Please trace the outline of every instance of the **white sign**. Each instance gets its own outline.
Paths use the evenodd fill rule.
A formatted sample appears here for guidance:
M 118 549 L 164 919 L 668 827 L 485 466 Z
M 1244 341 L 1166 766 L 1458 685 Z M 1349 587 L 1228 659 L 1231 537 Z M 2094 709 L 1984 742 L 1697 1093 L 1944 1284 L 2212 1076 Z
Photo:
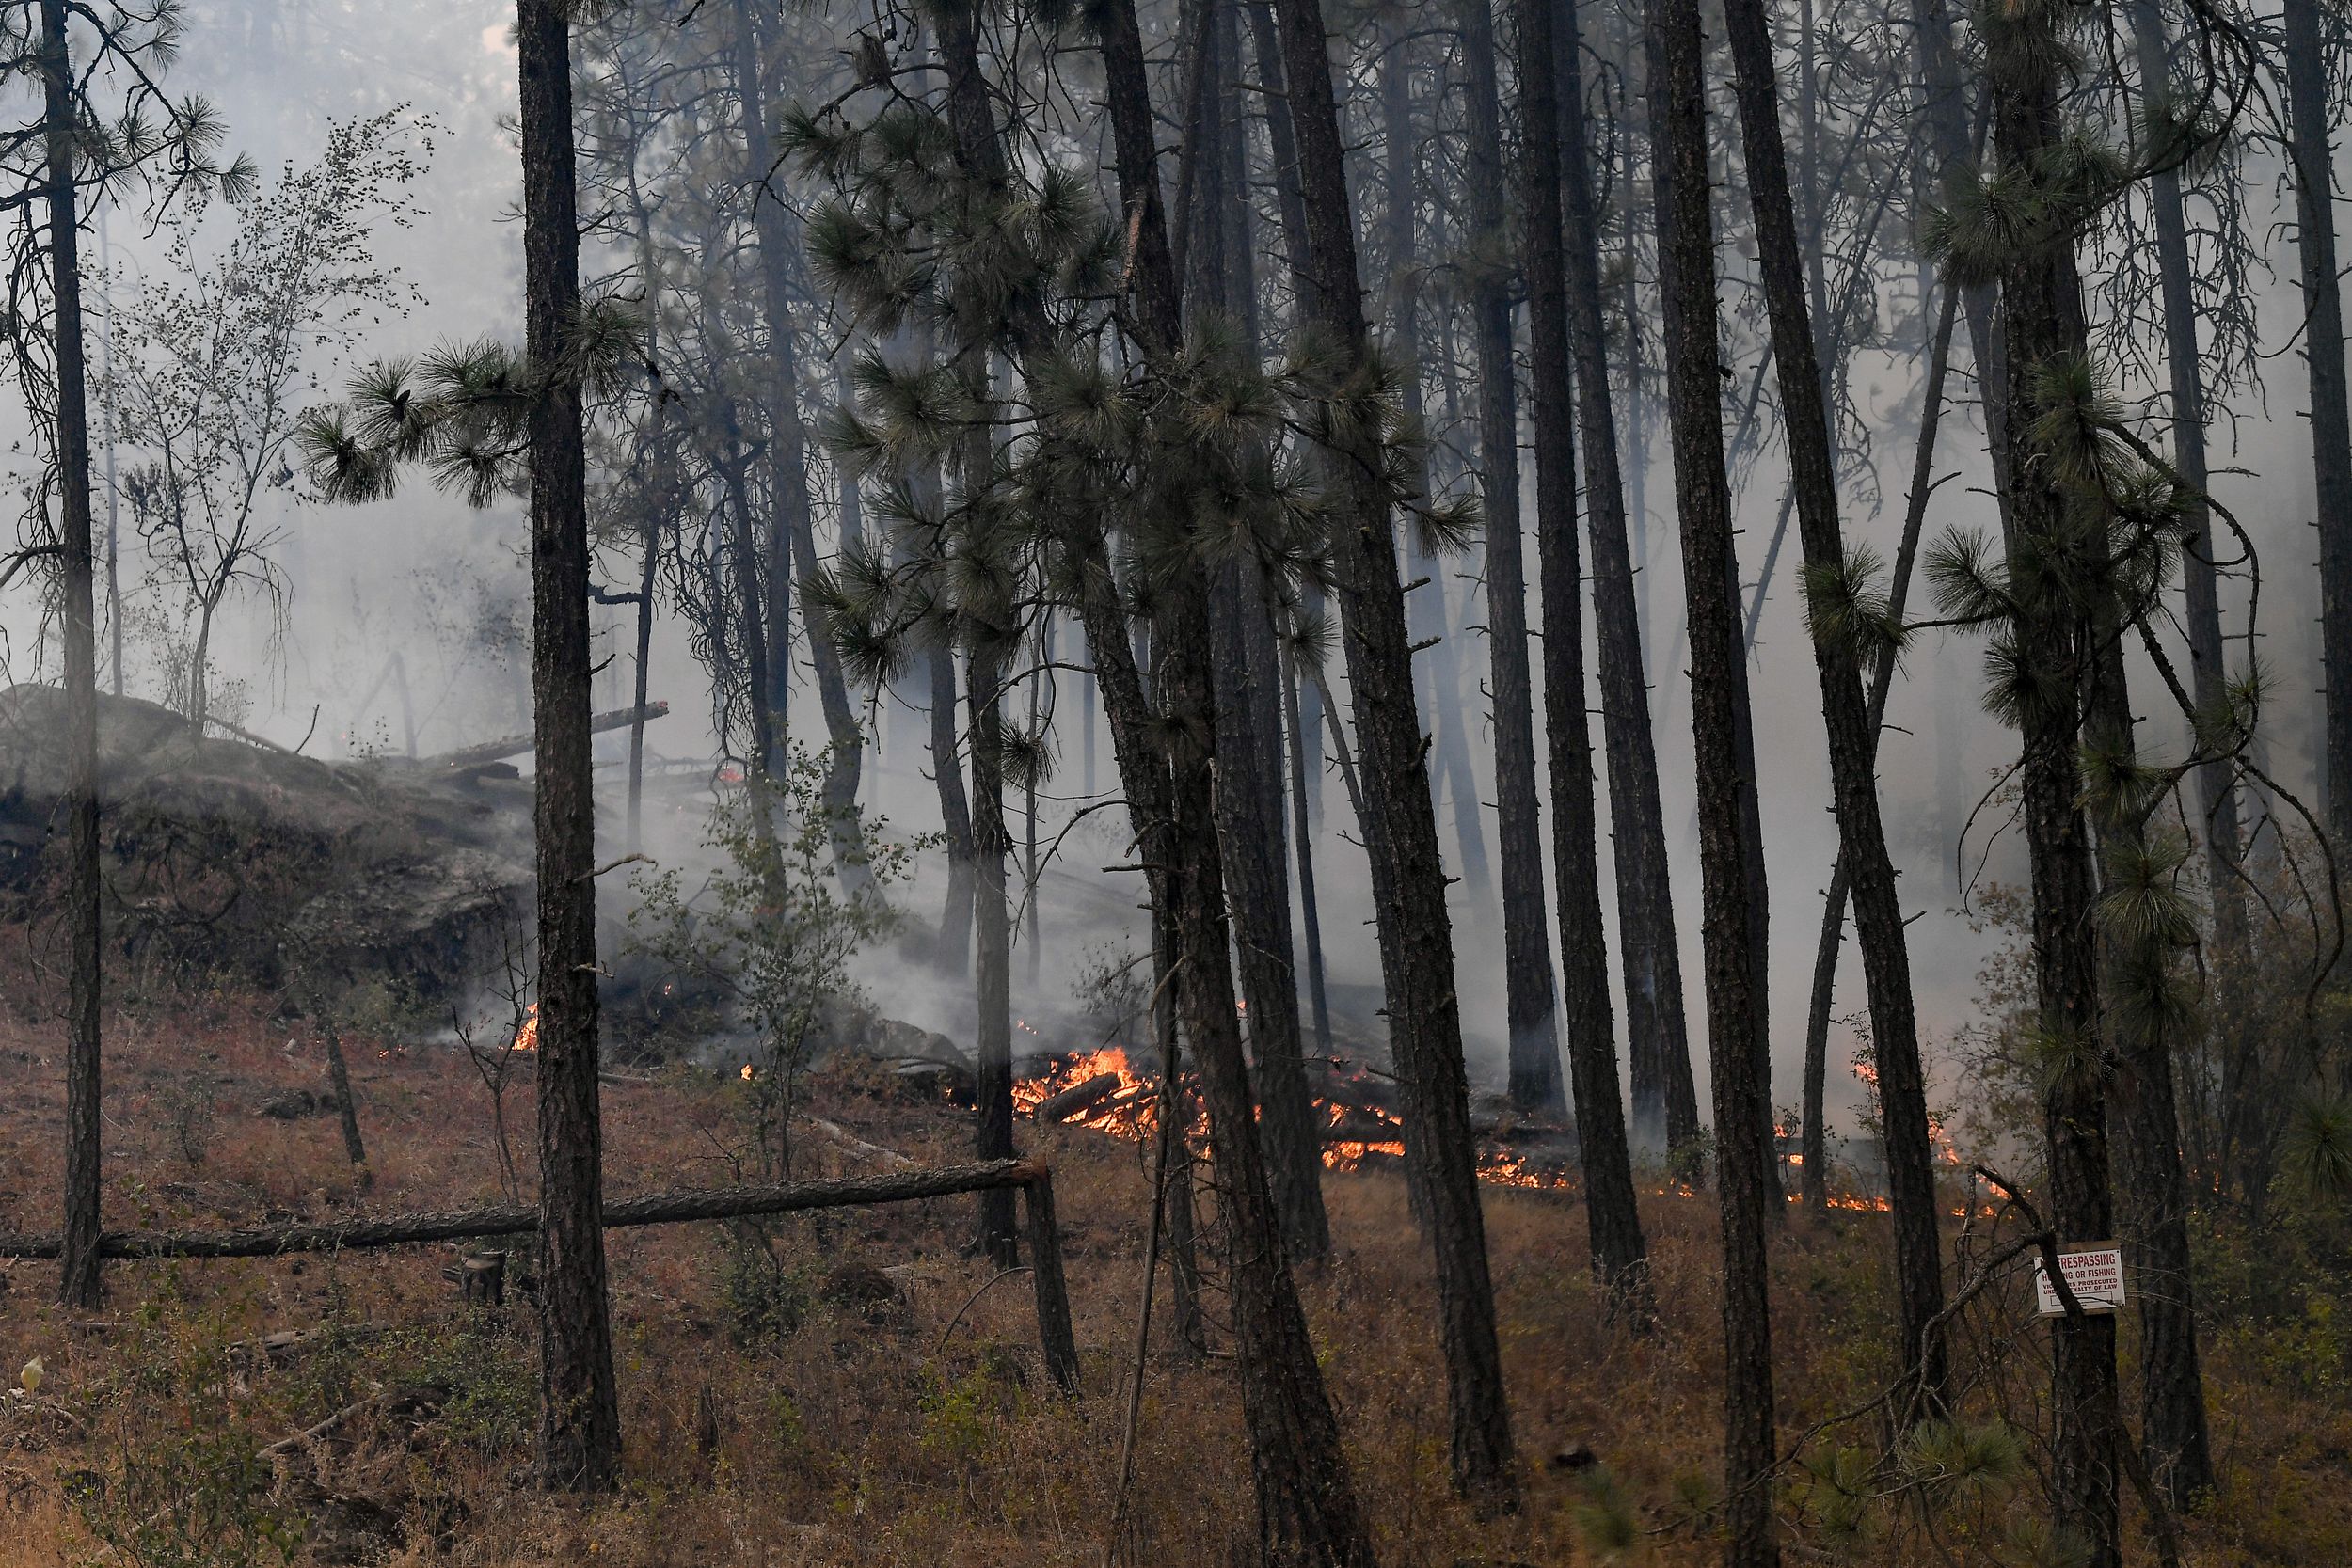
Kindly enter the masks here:
M 2060 1265 L 2067 1284 L 2085 1312 L 2112 1312 L 2125 1303 L 2123 1266 L 2120 1249 L 2110 1244 L 2100 1248 L 2060 1253 Z M 2039 1312 L 2046 1316 L 2062 1315 L 2066 1310 L 2039 1257 L 2033 1265 Z

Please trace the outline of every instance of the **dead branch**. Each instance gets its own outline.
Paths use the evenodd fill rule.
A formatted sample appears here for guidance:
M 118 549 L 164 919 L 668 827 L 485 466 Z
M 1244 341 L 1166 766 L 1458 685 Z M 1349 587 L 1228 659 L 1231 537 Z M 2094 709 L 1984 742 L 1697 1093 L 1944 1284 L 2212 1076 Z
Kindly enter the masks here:
M 463 748 L 424 759 L 427 767 L 458 769 L 481 767 L 531 751 L 536 742 L 533 734 L 523 734 Z M 629 727 L 641 718 L 648 721 L 667 715 L 669 707 L 666 702 L 652 702 L 641 708 L 623 709 L 596 715 L 591 720 L 590 734 L 597 734 Z

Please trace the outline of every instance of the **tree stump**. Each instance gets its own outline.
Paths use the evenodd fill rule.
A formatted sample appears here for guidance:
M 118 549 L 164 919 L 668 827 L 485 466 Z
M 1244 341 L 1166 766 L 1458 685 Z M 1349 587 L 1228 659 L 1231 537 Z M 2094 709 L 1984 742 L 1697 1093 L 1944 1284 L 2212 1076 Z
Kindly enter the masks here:
M 507 1255 L 503 1252 L 485 1252 L 467 1257 L 462 1263 L 462 1285 L 465 1303 L 469 1307 L 486 1308 L 503 1306 Z

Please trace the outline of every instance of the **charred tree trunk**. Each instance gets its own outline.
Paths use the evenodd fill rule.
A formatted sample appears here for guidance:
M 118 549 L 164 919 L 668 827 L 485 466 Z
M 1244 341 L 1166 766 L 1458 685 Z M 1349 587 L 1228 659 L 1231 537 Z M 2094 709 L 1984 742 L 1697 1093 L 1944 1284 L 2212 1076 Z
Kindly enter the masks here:
M 559 376 L 537 398 L 529 420 L 530 519 L 532 552 L 539 1053 L 541 1412 L 537 1447 L 538 1481 L 551 1490 L 604 1490 L 617 1476 L 619 1431 L 603 1241 L 589 615 L 589 561 L 581 397 L 578 384 Z M 528 356 L 535 367 L 564 365 L 579 312 L 579 241 L 567 10 L 558 0 L 518 0 L 517 32 L 523 164 Z
M 1576 411 L 1585 454 L 1599 685 L 1609 789 L 1637 1137 L 1670 1148 L 1688 1144 L 1699 1128 L 1659 782 L 1653 723 L 1643 655 L 1643 626 L 1610 388 L 1591 150 L 1576 8 L 1570 3 L 1558 15 L 1554 44 L 1566 64 L 1556 71 L 1563 146 L 1559 159 L 1566 240 L 1564 251 Z M 1638 409 L 1641 368 L 1629 350 L 1628 382 Z
M 2049 464 L 2032 462 L 2039 373 L 2086 351 L 2087 331 L 2068 229 L 2051 243 L 2015 248 L 2001 270 L 2000 302 L 2007 377 L 2005 406 L 2014 547 L 2031 552 L 2034 566 L 2011 578 L 2022 594 L 2014 633 L 2016 658 L 2036 673 L 2040 700 L 2022 704 L 2024 817 L 2031 866 L 2034 962 L 2040 1031 L 2053 1055 L 2043 1103 L 2053 1226 L 2061 1243 L 2105 1240 L 2113 1232 L 2092 861 L 2082 806 L 2080 695 L 2088 689 L 2090 651 L 2071 594 L 2052 585 L 2084 583 L 2086 545 Z M 2050 1486 L 2058 1522 L 2081 1532 L 2091 1568 L 2118 1564 L 2119 1410 L 2114 1317 L 2068 1314 L 2052 1321 L 2055 1433 Z M 1987 65 L 1994 91 L 1993 125 L 1998 165 L 2031 188 L 2042 161 L 2061 137 L 2058 71 L 2045 14 L 2004 16 L 1987 30 Z
M 1411 655 L 1391 526 L 1385 453 L 1360 432 L 1335 439 L 1331 453 L 1343 489 L 1333 552 L 1367 814 L 1365 828 L 1390 1022 L 1423 1153 L 1452 1411 L 1452 1470 L 1457 1489 L 1486 1506 L 1510 1506 L 1517 1492 L 1468 1102 L 1445 879 L 1411 679 Z M 1297 143 L 1311 278 L 1301 312 L 1328 332 L 1346 364 L 1362 364 L 1368 349 L 1338 119 L 1319 0 L 1279 0 L 1277 7 L 1288 99 Z
M 1626 1300 L 1638 1323 L 1648 1318 L 1645 1247 L 1637 1211 L 1614 1050 L 1597 862 L 1597 811 L 1583 656 L 1581 565 L 1578 549 L 1566 261 L 1563 205 L 1560 66 L 1574 48 L 1573 27 L 1557 28 L 1555 0 L 1518 0 L 1531 385 L 1536 459 L 1537 539 L 1544 615 L 1545 717 L 1553 789 L 1553 847 L 1558 874 L 1565 1019 L 1594 1268 L 1613 1301 Z M 1606 370 L 1581 389 L 1607 411 Z
M 1837 508 L 1833 441 L 1782 144 L 1773 49 L 1762 0 L 1725 0 L 1726 30 L 1734 64 L 1747 172 L 1808 587 L 1808 618 L 1820 693 L 1844 867 L 1849 875 L 1869 998 L 1883 1143 L 1896 1233 L 1896 1269 L 1901 1337 L 1896 1365 L 1919 1368 L 1919 1391 L 1931 1410 L 1943 1403 L 1947 1365 L 1940 1341 L 1929 1342 L 1944 1301 L 1933 1161 L 1904 925 L 1880 811 L 1875 778 L 1876 733 L 1865 702 L 1853 627 L 1831 600 L 1847 562 Z
M 46 190 L 57 400 L 54 441 L 61 515 L 59 572 L 68 777 L 64 805 L 66 859 L 65 925 L 68 953 L 66 1172 L 60 1301 L 70 1308 L 94 1308 L 101 1301 L 101 1085 L 102 875 L 98 798 L 95 573 L 86 355 L 79 261 L 75 163 L 78 127 L 65 0 L 42 0 L 40 10 Z
M 1475 273 L 1470 306 L 1477 339 L 1479 440 L 1485 517 L 1487 613 L 1502 911 L 1510 1097 L 1522 1109 L 1559 1107 L 1564 1101 L 1544 881 L 1519 500 L 1518 428 L 1510 276 L 1491 265 Z M 1553 617 L 1551 566 L 1546 565 L 1547 721 L 1563 711 L 1549 691 L 1553 675 L 1575 680 L 1564 692 L 1577 718 L 1573 739 L 1552 729 L 1553 744 L 1567 744 L 1570 788 L 1582 799 L 1581 821 L 1563 825 L 1576 837 L 1574 873 L 1563 862 L 1563 940 L 1570 962 L 1590 965 L 1602 981 L 1597 1042 L 1612 1040 L 1597 879 L 1587 929 L 1581 883 L 1597 866 L 1582 659 L 1571 447 L 1563 447 L 1565 511 L 1539 522 L 1545 544 L 1565 536 L 1569 605 L 1558 626 L 1578 628 L 1567 664 L 1556 663 L 1564 649 Z M 1496 44 L 1489 0 L 1458 0 L 1456 13 L 1468 79 L 1468 181 L 1474 244 L 1503 246 L 1506 219 Z M 1555 387 L 1536 390 L 1560 396 L 1552 435 L 1571 442 L 1563 341 Z M 1572 998 L 1569 1035 L 1597 1022 Z M 1557 209 L 1557 157 L 1545 194 Z M 1610 1050 L 1611 1100 L 1615 1101 L 1613 1049 Z M 1547 439 L 1539 428 L 1536 439 L 1540 464 Z
M 977 1157 L 983 1160 L 1012 1157 L 1013 1112 L 1011 1094 L 1011 1020 L 1009 988 L 1011 924 L 1006 866 L 1011 847 L 1004 811 L 1002 682 L 1005 639 L 1001 629 L 991 628 L 976 636 L 965 663 L 971 734 L 977 927 Z M 1010 1194 L 993 1192 L 981 1195 L 979 1237 L 982 1248 L 999 1267 L 1011 1268 L 1018 1263 L 1018 1229 Z
M 364 1174 L 367 1166 L 367 1156 L 357 1113 L 356 1101 L 339 1032 L 330 1019 L 321 1019 L 321 1028 L 327 1062 L 330 1086 L 335 1097 L 342 1138 L 349 1163 Z
M 1740 745 L 1740 690 L 1745 681 L 1723 437 L 1702 39 L 1697 0 L 1654 0 L 1651 97 L 1661 135 L 1658 151 L 1661 272 L 1671 424 L 1688 620 L 1703 890 L 1702 929 L 1724 1256 L 1725 1562 L 1728 1568 L 1773 1568 L 1779 1560 L 1769 1476 L 1776 1459 L 1766 1236 L 1778 1197 L 1766 1134 L 1771 1107 L 1757 1067 L 1761 954 L 1753 940 L 1750 821 L 1739 797 L 1748 761 Z
M 2283 0 L 2291 173 L 2296 193 L 2301 288 L 2304 295 L 2304 343 L 2309 373 L 2320 556 L 2320 590 L 2325 702 L 2323 773 L 2328 828 L 2335 844 L 2352 843 L 2352 396 L 2348 396 L 2344 326 L 2333 210 L 2331 97 L 2327 72 L 2330 31 L 2320 0 Z

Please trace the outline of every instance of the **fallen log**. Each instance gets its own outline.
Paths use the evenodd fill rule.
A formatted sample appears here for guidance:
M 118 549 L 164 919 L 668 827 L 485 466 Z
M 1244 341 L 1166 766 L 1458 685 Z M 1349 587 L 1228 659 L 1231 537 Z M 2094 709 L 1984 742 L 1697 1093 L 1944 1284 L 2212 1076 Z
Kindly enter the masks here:
M 535 736 L 526 733 L 459 749 L 423 759 L 423 766 L 455 770 L 484 766 L 533 750 Z M 642 708 L 620 709 L 592 717 L 590 734 L 598 734 L 629 727 L 641 715 L 647 721 L 666 716 L 670 708 L 666 702 L 651 702 Z
M 1032 1114 L 1035 1120 L 1041 1125 L 1063 1122 L 1089 1110 L 1116 1091 L 1120 1085 L 1120 1076 L 1115 1072 L 1106 1071 L 1098 1073 L 1039 1102 Z
M 888 1170 L 901 1171 L 914 1169 L 915 1162 L 908 1156 L 859 1138 L 838 1124 L 824 1118 L 812 1116 L 803 1116 L 803 1122 L 826 1141 L 852 1155 L 878 1164 Z
M 1046 1177 L 1043 1164 L 1015 1159 L 980 1162 L 878 1175 L 757 1186 L 678 1190 L 606 1202 L 602 1214 L 607 1228 L 764 1215 L 824 1208 L 911 1201 L 995 1189 L 1025 1187 Z M 268 1258 L 289 1253 L 351 1250 L 531 1233 L 539 1227 L 536 1207 L 499 1206 L 483 1209 L 407 1214 L 326 1224 L 294 1223 L 228 1231 L 201 1232 L 114 1231 L 101 1235 L 99 1256 L 115 1259 L 192 1258 L 202 1259 Z M 0 1236 L 0 1258 L 56 1259 L 61 1254 L 57 1236 Z

